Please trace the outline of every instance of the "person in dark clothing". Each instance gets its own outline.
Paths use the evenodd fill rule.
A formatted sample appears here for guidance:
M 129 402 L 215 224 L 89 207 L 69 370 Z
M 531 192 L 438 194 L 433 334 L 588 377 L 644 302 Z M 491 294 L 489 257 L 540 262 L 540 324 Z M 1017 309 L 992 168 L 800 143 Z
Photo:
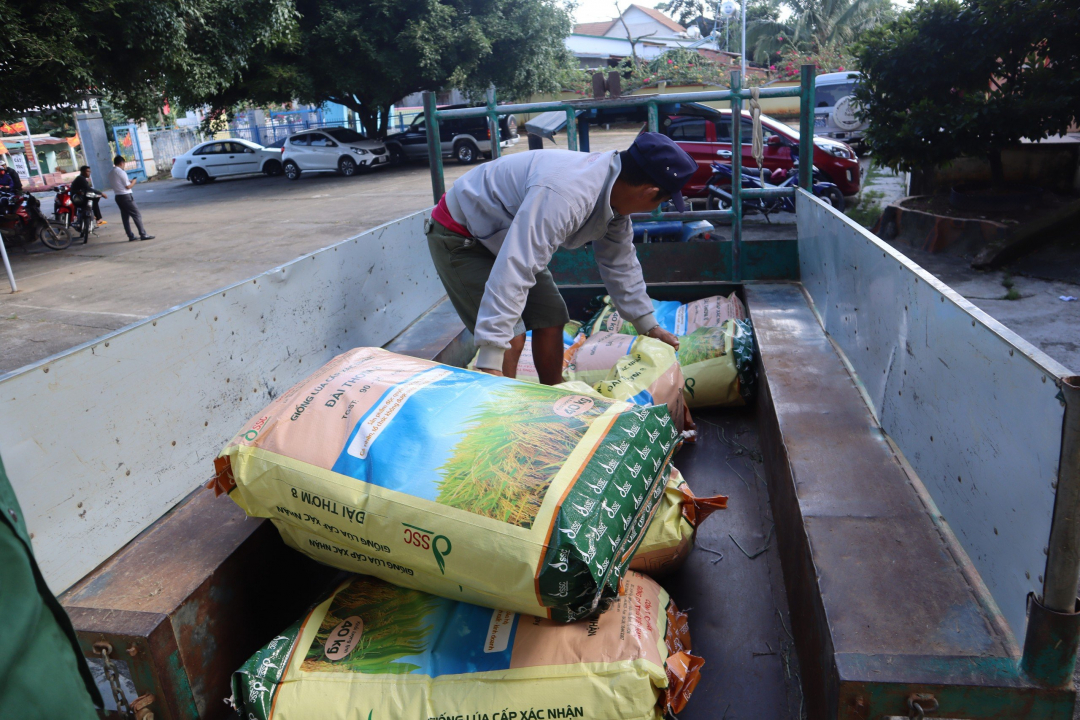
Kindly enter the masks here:
M 87 201 L 86 195 L 89 190 L 99 194 L 102 198 L 107 199 L 107 196 L 102 191 L 94 189 L 91 184 L 90 177 L 90 167 L 85 165 L 80 168 L 80 175 L 74 179 L 70 186 L 73 203 L 78 207 L 85 205 Z M 99 206 L 99 198 L 92 199 L 92 208 L 93 214 L 98 226 L 107 224 L 107 221 L 103 220 Z
M 0 187 L 9 187 L 13 192 L 22 193 L 22 187 L 21 180 L 17 172 L 7 166 L 5 162 L 0 162 Z

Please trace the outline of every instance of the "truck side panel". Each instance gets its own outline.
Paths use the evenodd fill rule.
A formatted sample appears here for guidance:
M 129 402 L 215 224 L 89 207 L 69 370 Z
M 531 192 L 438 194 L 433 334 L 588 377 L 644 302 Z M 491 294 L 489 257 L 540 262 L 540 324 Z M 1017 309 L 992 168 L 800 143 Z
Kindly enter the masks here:
M 1070 372 L 873 235 L 803 191 L 797 194 L 800 276 L 825 329 L 850 363 L 872 412 L 918 474 L 979 573 L 1017 638 L 1023 638 L 1026 624 L 1025 600 L 1029 591 L 1040 595 L 1055 495 L 1064 410 L 1055 381 Z
M 390 341 L 445 294 L 428 256 L 423 230 L 424 211 L 384 225 L 88 343 L 0 377 L 0 452 L 25 514 L 39 562 L 53 592 L 61 592 L 97 566 L 212 475 L 214 450 L 223 446 L 239 426 L 274 397 L 342 351 L 361 345 L 380 346 Z

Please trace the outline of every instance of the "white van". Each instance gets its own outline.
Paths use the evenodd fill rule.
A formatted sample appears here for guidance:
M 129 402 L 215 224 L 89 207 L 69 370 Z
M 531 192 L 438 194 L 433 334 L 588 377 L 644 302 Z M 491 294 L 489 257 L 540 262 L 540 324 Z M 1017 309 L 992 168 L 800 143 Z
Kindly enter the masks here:
M 853 93 L 861 75 L 859 72 L 835 72 L 817 76 L 815 84 L 815 135 L 851 143 L 861 143 L 867 125 L 856 116 L 857 105 Z

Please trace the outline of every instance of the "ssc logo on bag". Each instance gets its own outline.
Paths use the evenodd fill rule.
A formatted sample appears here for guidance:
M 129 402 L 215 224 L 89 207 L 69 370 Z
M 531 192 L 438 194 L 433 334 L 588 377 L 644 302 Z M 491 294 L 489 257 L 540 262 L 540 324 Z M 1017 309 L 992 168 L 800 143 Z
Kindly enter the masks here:
M 336 661 L 346 658 L 358 645 L 363 633 L 364 625 L 362 618 L 355 616 L 350 616 L 337 625 L 330 633 L 324 646 L 324 653 L 329 660 Z

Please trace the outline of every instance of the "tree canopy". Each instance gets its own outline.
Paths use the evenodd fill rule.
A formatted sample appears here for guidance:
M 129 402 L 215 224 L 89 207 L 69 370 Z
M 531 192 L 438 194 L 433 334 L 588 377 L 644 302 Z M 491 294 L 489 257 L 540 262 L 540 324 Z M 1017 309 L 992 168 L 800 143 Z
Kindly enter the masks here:
M 900 170 L 926 170 L 962 156 L 987 157 L 996 185 L 1002 182 L 1001 150 L 1025 138 L 1035 140 L 1064 132 L 1080 115 L 1080 6 L 1071 0 L 927 0 L 866 35 L 857 57 L 864 77 L 855 93 L 863 116 L 870 122 L 864 139 L 878 163 Z
M 294 38 L 262 50 L 239 81 L 206 99 L 222 112 L 246 102 L 271 103 L 295 99 L 310 103 L 336 102 L 357 112 L 369 133 L 382 136 L 388 129 L 389 107 L 404 96 L 421 90 L 454 87 L 477 99 L 493 84 L 502 99 L 522 98 L 536 92 L 558 90 L 558 77 L 567 55 L 562 41 L 572 29 L 569 14 L 553 0 L 296 0 L 298 24 Z
M 558 89 L 557 77 L 568 56 L 562 41 L 571 31 L 570 13 L 555 0 L 183 0 L 0 0 L 0 23 L 6 30 L 0 45 L 0 115 L 16 115 L 26 110 L 76 103 L 86 91 L 107 96 L 114 107 L 135 118 L 153 117 L 166 101 L 181 109 L 209 105 L 219 113 L 227 113 L 242 105 L 283 103 L 295 100 L 319 104 L 333 101 L 357 111 L 369 132 L 385 133 L 390 105 L 416 90 L 456 87 L 477 98 L 493 84 L 502 98 L 510 99 Z
M 663 11 L 675 18 L 686 27 L 697 26 L 703 37 L 710 35 L 715 26 L 727 43 L 722 49 L 733 52 L 740 52 L 741 44 L 741 25 L 737 14 L 732 20 L 729 32 L 725 33 L 723 19 L 716 17 L 717 3 L 713 0 L 669 0 L 663 7 Z M 749 32 L 757 23 L 778 21 L 781 13 L 781 0 L 747 0 L 748 59 L 755 59 L 756 52 L 755 45 L 759 40 Z
M 257 49 L 290 38 L 296 23 L 292 0 L 27 0 L 0 0 L 0 26 L 5 30 L 0 45 L 0 67 L 4 80 L 0 85 L 0 115 L 17 114 L 30 110 L 77 103 L 85 92 L 110 96 L 131 118 L 151 116 L 167 100 L 186 107 L 201 103 L 202 99 L 236 81 Z
M 761 63 L 775 63 L 781 55 L 797 53 L 840 53 L 866 31 L 895 15 L 891 0 L 779 0 L 790 12 L 784 20 L 776 18 L 748 22 L 747 39 L 754 60 Z

